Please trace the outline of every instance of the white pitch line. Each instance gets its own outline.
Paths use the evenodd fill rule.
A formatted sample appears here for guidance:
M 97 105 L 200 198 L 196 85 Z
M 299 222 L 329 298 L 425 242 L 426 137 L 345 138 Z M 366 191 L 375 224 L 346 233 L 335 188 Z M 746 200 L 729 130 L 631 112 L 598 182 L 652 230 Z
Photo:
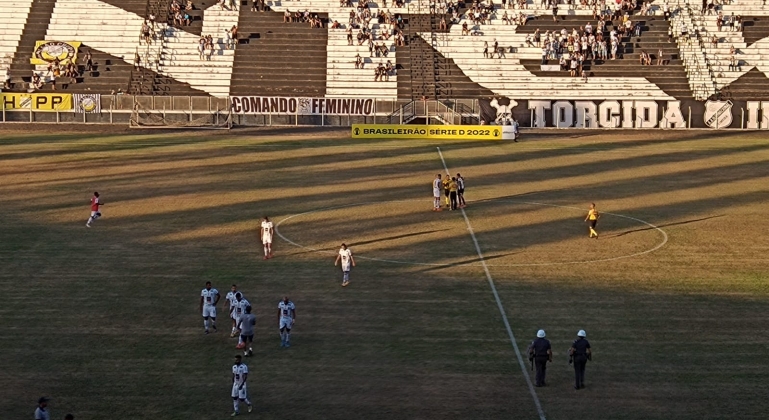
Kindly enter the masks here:
M 662 248 L 668 241 L 668 235 L 663 229 L 646 221 L 630 216 L 602 211 L 602 215 L 610 215 L 635 221 L 644 224 L 661 233 L 663 240 L 652 248 L 635 253 L 599 259 L 554 262 L 504 264 L 485 264 L 489 267 L 522 267 L 553 266 L 587 264 L 614 261 L 648 254 Z M 294 246 L 315 252 L 336 255 L 336 251 L 326 250 L 298 244 L 282 234 L 279 229 L 282 223 L 291 219 L 315 213 L 370 204 L 381 204 L 381 202 L 363 202 L 317 209 L 288 216 L 276 223 L 275 228 L 276 234 L 285 241 Z M 396 264 L 438 267 L 446 267 L 454 265 L 454 263 L 432 263 L 392 260 L 369 257 L 358 254 L 356 258 Z M 498 200 L 502 202 L 506 202 L 569 209 L 583 211 L 583 209 L 577 207 L 535 202 L 512 200 Z M 420 199 L 391 200 L 390 202 L 398 202 L 423 201 Z M 467 266 L 477 266 L 472 263 L 463 263 Z
M 489 285 L 492 291 L 509 337 L 525 379 L 541 420 L 546 420 L 545 414 L 530 377 L 514 335 L 494 282 L 484 258 L 476 236 L 464 208 L 460 208 L 461 211 L 475 246 L 480 261 L 483 268 Z M 447 175 L 451 176 L 440 148 L 436 147 L 437 150 Z

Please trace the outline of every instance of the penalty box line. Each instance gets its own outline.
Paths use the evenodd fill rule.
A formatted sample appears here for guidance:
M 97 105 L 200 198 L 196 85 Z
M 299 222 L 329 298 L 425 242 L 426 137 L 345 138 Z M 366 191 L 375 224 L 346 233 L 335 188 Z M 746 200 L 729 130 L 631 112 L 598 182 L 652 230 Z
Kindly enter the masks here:
M 524 377 L 525 378 L 539 416 L 540 420 L 546 420 L 545 414 L 530 377 L 520 350 L 517 344 L 515 337 L 494 282 L 482 253 L 480 246 L 469 219 L 464 208 L 460 208 L 468 230 L 473 241 L 477 254 L 485 273 L 489 285 L 493 294 L 506 329 L 517 358 Z M 450 173 L 440 147 L 436 147 L 446 173 L 450 177 Z

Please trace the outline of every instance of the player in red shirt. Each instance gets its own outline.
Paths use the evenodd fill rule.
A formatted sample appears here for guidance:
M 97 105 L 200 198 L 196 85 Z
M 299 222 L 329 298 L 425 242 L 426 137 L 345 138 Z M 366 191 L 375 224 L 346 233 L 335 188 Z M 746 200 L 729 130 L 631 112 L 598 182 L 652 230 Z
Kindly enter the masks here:
M 101 217 L 100 208 L 103 204 L 100 200 L 98 192 L 94 192 L 94 196 L 91 199 L 91 214 L 86 224 L 86 227 L 91 227 L 91 223 L 95 220 Z

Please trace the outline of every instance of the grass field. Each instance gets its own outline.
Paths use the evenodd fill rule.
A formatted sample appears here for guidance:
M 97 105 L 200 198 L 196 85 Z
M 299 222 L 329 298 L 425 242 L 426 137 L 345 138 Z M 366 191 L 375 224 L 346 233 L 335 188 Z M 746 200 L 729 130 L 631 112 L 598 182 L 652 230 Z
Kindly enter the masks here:
M 77 419 L 224 419 L 231 413 L 230 368 L 236 351 L 223 316 L 218 334 L 204 335 L 198 307 L 199 292 L 209 279 L 223 293 L 235 282 L 256 308 L 257 332 L 249 389 L 256 408 L 246 419 L 537 419 L 538 413 L 462 212 L 431 212 L 431 179 L 444 168 L 436 148 L 440 146 L 450 172 L 466 176 L 467 214 L 519 347 L 524 350 L 538 328 L 545 328 L 556 356 L 548 371 L 548 387 L 535 389 L 547 419 L 767 419 L 769 362 L 769 218 L 769 143 L 762 134 L 657 131 L 530 135 L 521 143 L 489 143 L 356 141 L 339 132 L 299 135 L 264 129 L 251 133 L 136 133 L 39 135 L 6 131 L 0 139 L 0 285 L 3 289 L 0 384 L 2 419 L 30 419 L 39 395 L 51 396 L 52 419 L 73 411 Z M 595 351 L 584 390 L 575 391 L 566 352 L 578 329 L 585 329 Z M 279 348 L 275 305 L 286 293 L 298 305 L 291 349 Z M 266 214 L 279 223 L 274 260 L 262 261 L 256 235 L 259 219 Z M 340 288 L 341 273 L 333 267 L 334 251 L 345 241 L 357 256 L 350 287 Z M 588 240 L 583 217 L 591 200 L 603 211 L 598 240 Z M 102 193 L 104 217 L 87 230 L 88 200 L 95 189 Z

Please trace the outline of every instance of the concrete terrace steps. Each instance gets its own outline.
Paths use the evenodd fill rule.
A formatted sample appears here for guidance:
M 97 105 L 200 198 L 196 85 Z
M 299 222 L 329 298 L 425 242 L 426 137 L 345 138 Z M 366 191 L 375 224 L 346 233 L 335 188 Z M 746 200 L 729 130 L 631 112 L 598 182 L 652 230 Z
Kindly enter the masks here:
M 10 73 L 13 57 L 21 44 L 23 31 L 25 25 L 32 9 L 33 4 L 33 0 L 21 0 L 17 1 L 5 0 L 0 0 L 0 41 L 0 82 L 3 82 L 10 77 Z
M 327 63 L 326 47 L 328 40 L 328 29 L 311 28 L 306 23 L 283 23 L 283 12 L 251 12 L 250 7 L 240 9 L 239 24 L 239 44 L 236 50 L 229 95 L 280 96 L 308 96 L 317 97 L 326 95 Z M 326 14 L 318 13 L 322 19 L 327 19 Z

